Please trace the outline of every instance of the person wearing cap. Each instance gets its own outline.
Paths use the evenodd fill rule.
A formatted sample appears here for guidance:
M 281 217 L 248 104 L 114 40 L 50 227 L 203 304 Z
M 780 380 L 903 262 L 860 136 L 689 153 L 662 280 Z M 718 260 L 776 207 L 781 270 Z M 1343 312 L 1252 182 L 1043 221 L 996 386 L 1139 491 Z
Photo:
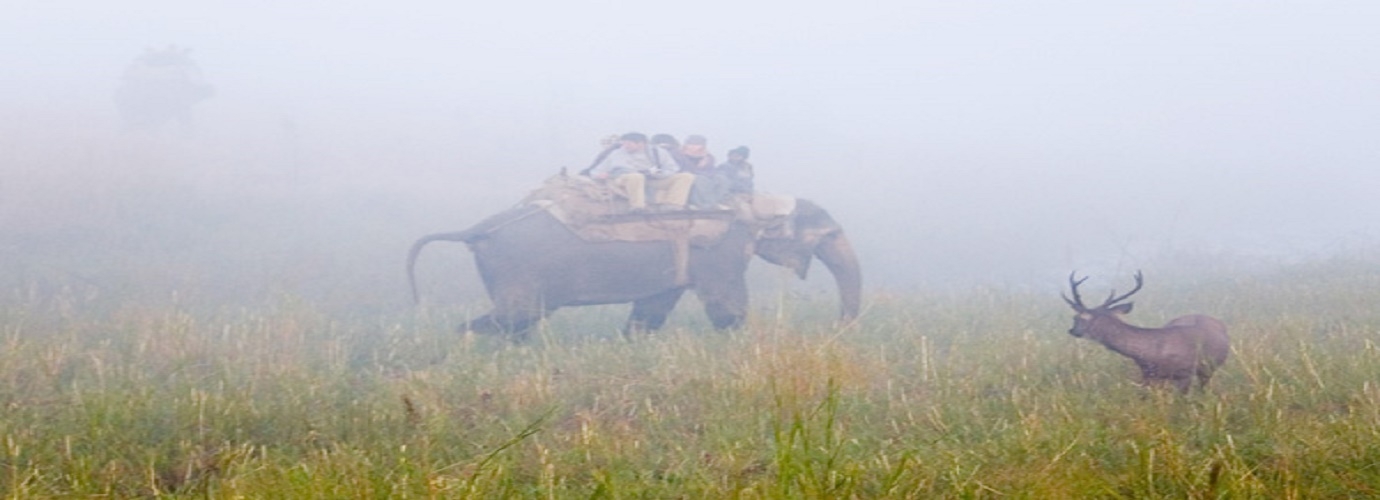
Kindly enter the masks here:
M 747 161 L 750 155 L 750 149 L 746 146 L 740 146 L 728 151 L 728 160 L 714 169 L 716 174 L 728 180 L 728 194 L 738 194 L 742 193 L 749 194 L 754 191 L 754 174 L 752 164 Z
M 620 148 L 612 151 L 591 169 L 589 174 L 592 178 L 605 181 L 627 198 L 631 209 L 638 211 L 647 209 L 646 194 L 650 187 L 657 205 L 672 209 L 684 209 L 695 176 L 687 173 L 677 172 L 678 166 L 670 154 L 659 148 L 648 148 L 646 135 L 636 132 L 630 132 L 620 136 Z

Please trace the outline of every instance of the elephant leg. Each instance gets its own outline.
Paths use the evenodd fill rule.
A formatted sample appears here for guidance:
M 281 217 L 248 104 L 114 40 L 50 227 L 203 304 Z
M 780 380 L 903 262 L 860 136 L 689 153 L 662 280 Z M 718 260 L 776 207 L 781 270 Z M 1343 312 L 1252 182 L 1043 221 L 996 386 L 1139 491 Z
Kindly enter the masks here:
M 1190 391 L 1192 384 L 1192 376 L 1185 376 L 1187 377 L 1179 378 L 1174 380 L 1174 384 L 1178 390 L 1182 394 L 1186 394 Z
M 524 314 L 502 313 L 495 311 L 472 320 L 461 326 L 460 331 L 491 335 L 509 335 L 518 340 L 526 337 L 532 327 L 543 317 L 539 314 Z
M 704 303 L 706 313 L 715 328 L 721 330 L 737 328 L 741 327 L 745 320 L 745 315 L 740 308 L 732 307 L 726 304 L 711 302 Z
M 684 292 L 685 288 L 675 288 L 634 302 L 633 308 L 624 330 L 625 337 L 640 332 L 648 332 L 656 330 L 663 326 L 669 314 L 677 304 Z
M 736 279 L 722 284 L 724 286 L 702 287 L 696 291 L 704 307 L 706 314 L 715 328 L 721 330 L 741 327 L 745 320 L 748 303 L 748 292 L 744 280 Z
M 490 334 L 511 336 L 515 341 L 524 339 L 533 327 L 556 307 L 545 306 L 540 292 L 529 287 L 494 287 L 500 291 L 491 294 L 494 301 L 494 308 L 487 314 L 474 319 L 462 326 L 461 331 L 470 331 L 480 334 Z
M 525 339 L 531 329 L 549 313 L 555 308 L 544 308 L 527 300 L 503 300 L 489 313 L 469 321 L 462 327 L 462 331 L 470 331 L 480 334 L 506 335 L 517 341 Z
M 714 327 L 720 330 L 740 327 L 744 322 L 749 302 L 747 285 L 745 277 L 752 249 L 751 235 L 745 232 L 740 234 L 731 234 L 715 247 L 692 256 L 691 278 L 697 295 Z

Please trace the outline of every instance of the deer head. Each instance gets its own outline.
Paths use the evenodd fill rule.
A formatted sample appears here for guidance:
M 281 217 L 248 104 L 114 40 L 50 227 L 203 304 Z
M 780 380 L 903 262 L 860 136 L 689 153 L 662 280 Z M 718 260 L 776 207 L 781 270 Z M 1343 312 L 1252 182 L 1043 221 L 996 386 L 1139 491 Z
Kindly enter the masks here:
M 1132 309 L 1134 303 L 1120 303 L 1139 291 L 1143 285 L 1143 277 L 1140 271 L 1137 271 L 1134 278 L 1136 283 L 1134 288 L 1129 292 L 1118 296 L 1114 289 L 1102 304 L 1094 308 L 1089 308 L 1083 303 L 1077 288 L 1088 278 L 1076 279 L 1074 273 L 1070 274 L 1069 281 L 1073 298 L 1071 299 L 1061 293 L 1061 297 L 1072 307 L 1077 314 L 1074 319 L 1074 325 L 1068 332 L 1075 337 L 1082 337 L 1090 333 L 1105 330 L 1100 326 L 1112 323 L 1125 325 L 1120 316 L 1129 313 Z

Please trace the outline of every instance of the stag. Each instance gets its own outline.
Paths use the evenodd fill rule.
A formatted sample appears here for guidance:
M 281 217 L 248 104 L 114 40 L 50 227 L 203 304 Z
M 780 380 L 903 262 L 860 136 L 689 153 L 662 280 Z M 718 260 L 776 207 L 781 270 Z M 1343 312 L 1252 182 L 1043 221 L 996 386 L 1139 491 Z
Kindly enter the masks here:
M 1192 377 L 1196 374 L 1200 390 L 1205 387 L 1214 371 L 1227 359 L 1230 347 L 1225 324 L 1213 317 L 1197 314 L 1178 317 L 1159 328 L 1145 328 L 1128 324 L 1121 317 L 1132 310 L 1133 303 L 1124 302 L 1143 287 L 1143 275 L 1138 271 L 1135 276 L 1135 287 L 1129 292 L 1117 296 L 1114 289 L 1105 302 L 1094 308 L 1085 307 L 1077 288 L 1088 278 L 1075 279 L 1075 273 L 1070 274 L 1069 281 L 1073 298 L 1060 294 L 1077 314 L 1069 333 L 1076 337 L 1086 337 L 1102 344 L 1109 349 L 1134 360 L 1141 370 L 1143 385 L 1171 383 L 1184 394 L 1189 390 Z

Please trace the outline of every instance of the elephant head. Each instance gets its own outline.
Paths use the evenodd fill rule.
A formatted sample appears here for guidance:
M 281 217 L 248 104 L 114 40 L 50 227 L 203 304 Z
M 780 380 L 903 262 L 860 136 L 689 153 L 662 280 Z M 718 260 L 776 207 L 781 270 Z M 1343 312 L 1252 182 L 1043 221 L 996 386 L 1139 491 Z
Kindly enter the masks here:
M 855 253 L 843 229 L 824 209 L 807 200 L 798 200 L 786 231 L 781 231 L 779 235 L 773 233 L 757 239 L 754 246 L 754 252 L 766 261 L 792 269 L 802 279 L 807 277 L 812 260 L 817 257 L 831 272 L 837 285 L 841 304 L 841 319 L 848 320 L 855 318 L 859 313 L 861 297 L 861 270 Z

